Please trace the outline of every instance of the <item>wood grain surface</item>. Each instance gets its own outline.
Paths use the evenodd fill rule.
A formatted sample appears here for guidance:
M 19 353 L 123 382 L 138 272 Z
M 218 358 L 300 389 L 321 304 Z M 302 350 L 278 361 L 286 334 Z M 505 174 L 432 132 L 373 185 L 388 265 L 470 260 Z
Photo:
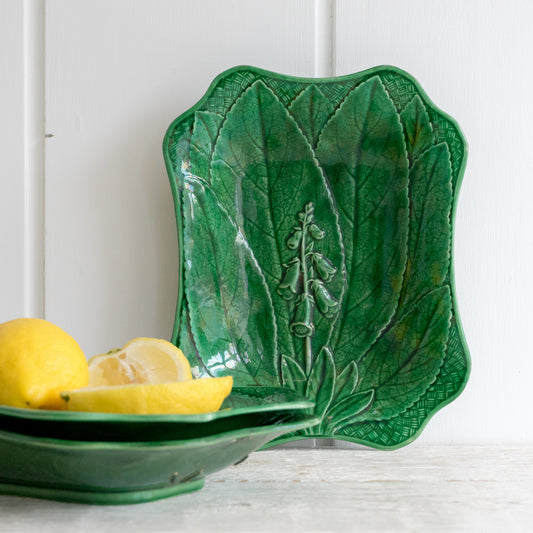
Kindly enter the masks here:
M 533 523 L 533 447 L 473 447 L 411 446 L 392 452 L 357 449 L 284 450 L 276 449 L 254 453 L 244 462 L 208 477 L 204 489 L 198 492 L 152 503 L 113 507 L 100 507 L 0 496 L 0 532 L 115 532 L 225 532 L 344 532 L 357 531 L 373 533 L 432 532 L 452 533 L 529 532 Z

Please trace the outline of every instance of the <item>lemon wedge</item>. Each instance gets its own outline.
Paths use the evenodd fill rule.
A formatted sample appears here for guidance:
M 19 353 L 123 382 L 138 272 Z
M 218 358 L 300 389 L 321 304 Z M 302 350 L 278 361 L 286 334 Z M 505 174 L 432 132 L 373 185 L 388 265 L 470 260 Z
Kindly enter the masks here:
M 73 390 L 61 393 L 66 409 L 72 411 L 131 414 L 199 414 L 217 411 L 231 391 L 234 379 L 230 376 L 215 378 L 204 378 L 179 382 L 152 384 L 136 384 L 117 386 L 106 386 Z
M 114 386 L 132 384 L 152 384 L 192 380 L 190 365 L 182 351 L 170 342 L 160 339 L 139 337 L 128 342 L 123 348 L 112 350 L 107 353 L 94 356 L 89 360 L 89 387 Z

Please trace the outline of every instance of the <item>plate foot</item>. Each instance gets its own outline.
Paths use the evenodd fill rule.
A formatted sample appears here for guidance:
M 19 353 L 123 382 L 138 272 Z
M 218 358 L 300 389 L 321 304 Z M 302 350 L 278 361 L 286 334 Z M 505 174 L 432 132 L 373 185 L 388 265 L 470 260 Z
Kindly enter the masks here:
M 89 490 L 85 491 L 64 489 L 49 487 L 41 487 L 4 483 L 0 483 L 0 494 L 28 497 L 53 500 L 65 502 L 80 503 L 103 505 L 118 505 L 148 502 L 200 490 L 204 484 L 204 478 L 198 479 L 166 487 L 152 489 L 129 491 L 95 491 Z

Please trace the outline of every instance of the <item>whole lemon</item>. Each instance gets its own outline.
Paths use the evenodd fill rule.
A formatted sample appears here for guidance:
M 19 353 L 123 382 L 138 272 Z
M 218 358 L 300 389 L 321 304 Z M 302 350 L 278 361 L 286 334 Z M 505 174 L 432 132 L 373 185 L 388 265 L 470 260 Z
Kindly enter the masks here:
M 31 408 L 61 409 L 63 404 L 59 392 L 87 386 L 89 379 L 88 364 L 83 352 L 75 340 L 59 327 L 45 320 L 30 318 L 21 318 L 0 324 L 0 404 L 16 407 Z

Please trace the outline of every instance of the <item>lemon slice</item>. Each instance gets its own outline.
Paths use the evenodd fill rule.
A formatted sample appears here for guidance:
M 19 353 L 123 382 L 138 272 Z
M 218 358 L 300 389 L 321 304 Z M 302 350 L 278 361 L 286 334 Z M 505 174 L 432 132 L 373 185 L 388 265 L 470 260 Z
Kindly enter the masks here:
M 217 411 L 231 391 L 234 379 L 230 376 L 216 378 L 204 378 L 180 382 L 153 384 L 140 384 L 117 386 L 86 388 L 63 392 L 61 396 L 65 403 L 67 410 L 74 411 L 131 414 L 199 414 Z
M 129 342 L 122 348 L 92 357 L 89 362 L 89 387 L 112 386 L 132 384 L 153 384 L 177 381 L 186 381 L 192 379 L 189 362 L 181 350 L 171 343 L 162 339 L 146 338 L 139 337 Z

